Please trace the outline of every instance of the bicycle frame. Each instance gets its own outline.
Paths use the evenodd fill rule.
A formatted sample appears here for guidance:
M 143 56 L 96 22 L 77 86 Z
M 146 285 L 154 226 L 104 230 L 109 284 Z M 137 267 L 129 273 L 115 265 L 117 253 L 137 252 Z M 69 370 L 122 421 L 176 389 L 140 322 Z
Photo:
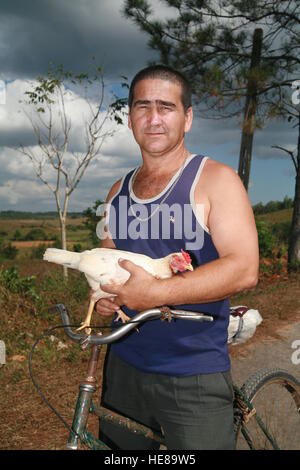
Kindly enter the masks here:
M 108 446 L 97 438 L 86 429 L 89 413 L 94 413 L 98 416 L 100 420 L 106 420 L 114 423 L 124 428 L 128 431 L 163 444 L 164 442 L 163 437 L 155 433 L 149 428 L 131 419 L 103 407 L 95 405 L 92 401 L 92 397 L 96 390 L 96 372 L 101 350 L 102 344 L 107 344 L 118 338 L 120 332 L 116 331 L 108 336 L 112 339 L 108 341 L 101 333 L 94 335 L 87 336 L 83 334 L 74 333 L 69 326 L 69 316 L 65 306 L 62 303 L 55 306 L 60 312 L 65 331 L 68 336 L 76 342 L 80 341 L 82 350 L 91 344 L 91 352 L 89 361 L 87 374 L 79 387 L 79 392 L 73 420 L 72 426 L 66 448 L 75 450 L 77 449 L 79 440 L 90 448 L 96 450 L 111 450 Z M 275 440 L 271 435 L 251 404 L 240 388 L 233 384 L 234 392 L 234 428 L 236 435 L 236 439 L 240 429 L 250 449 L 254 449 L 253 444 L 244 425 L 250 417 L 254 415 L 262 431 L 270 442 L 274 449 L 280 450 Z M 174 316 L 195 320 L 206 321 L 213 321 L 212 317 L 200 313 L 196 315 L 194 312 L 174 311 L 170 310 Z M 158 318 L 162 316 L 162 312 L 158 309 L 154 309 L 148 311 L 142 312 L 135 317 L 137 322 L 142 321 L 144 317 Z M 134 323 L 122 325 L 122 331 L 128 331 L 135 327 Z
M 163 440 L 160 436 L 156 434 L 150 429 L 132 420 L 110 410 L 104 407 L 95 405 L 92 401 L 92 397 L 96 390 L 96 379 L 95 377 L 101 349 L 101 345 L 93 345 L 91 351 L 87 374 L 84 380 L 79 387 L 79 392 L 72 425 L 72 430 L 69 435 L 67 446 L 68 449 L 77 449 L 79 439 L 90 448 L 97 450 L 111 450 L 108 446 L 95 437 L 94 435 L 87 431 L 86 427 L 89 413 L 94 413 L 98 416 L 100 420 L 106 420 L 115 423 L 136 435 L 142 435 L 147 438 L 154 440 L 162 444 Z
M 83 333 L 74 333 L 69 325 L 69 316 L 66 307 L 62 304 L 57 304 L 54 308 L 58 309 L 60 313 L 65 332 L 73 341 L 80 342 L 82 350 L 87 348 L 88 344 L 92 346 L 87 375 L 79 387 L 79 393 L 75 410 L 72 426 L 67 445 L 68 449 L 77 449 L 79 439 L 93 449 L 99 449 L 108 450 L 109 448 L 97 438 L 87 431 L 86 427 L 89 413 L 94 412 L 100 419 L 104 419 L 115 422 L 128 430 L 145 437 L 163 443 L 163 439 L 148 428 L 130 419 L 106 409 L 103 407 L 98 407 L 92 403 L 92 397 L 96 390 L 96 371 L 102 344 L 109 344 L 136 327 L 136 325 L 145 320 L 162 318 L 171 315 L 176 318 L 183 318 L 186 320 L 213 322 L 213 317 L 203 313 L 190 312 L 181 310 L 161 309 L 158 308 L 144 311 L 136 315 L 133 323 L 127 323 L 117 330 L 108 335 L 104 336 L 100 333 L 87 336 Z
M 92 450 L 111 450 L 108 446 L 97 438 L 86 429 L 89 413 L 94 413 L 102 420 L 112 422 L 125 429 L 129 432 L 133 432 L 136 435 L 140 435 L 150 440 L 155 441 L 163 445 L 164 443 L 163 437 L 155 433 L 149 428 L 102 406 L 95 405 L 92 401 L 92 397 L 96 390 L 96 372 L 101 350 L 101 345 L 92 346 L 87 375 L 79 387 L 79 392 L 73 420 L 72 426 L 66 448 L 74 450 L 78 449 L 78 439 Z M 241 425 L 241 431 L 250 449 L 254 449 L 252 441 L 244 425 L 252 414 L 254 413 L 260 427 L 275 450 L 279 450 L 277 443 L 266 428 L 263 422 L 256 412 L 252 405 L 242 393 L 240 388 L 234 385 L 235 400 L 234 411 L 234 424 L 236 435 Z

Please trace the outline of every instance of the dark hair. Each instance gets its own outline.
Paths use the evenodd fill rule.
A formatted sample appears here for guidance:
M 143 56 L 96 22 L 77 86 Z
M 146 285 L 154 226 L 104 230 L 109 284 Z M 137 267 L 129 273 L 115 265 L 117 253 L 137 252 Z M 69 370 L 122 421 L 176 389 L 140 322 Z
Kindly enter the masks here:
M 145 68 L 138 72 L 133 79 L 131 83 L 129 91 L 128 104 L 129 108 L 131 108 L 133 102 L 134 94 L 134 90 L 137 83 L 142 80 L 147 79 L 159 79 L 169 81 L 177 84 L 181 86 L 181 99 L 185 113 L 189 107 L 192 106 L 191 89 L 190 85 L 186 78 L 179 72 L 167 66 L 163 65 L 157 64 Z

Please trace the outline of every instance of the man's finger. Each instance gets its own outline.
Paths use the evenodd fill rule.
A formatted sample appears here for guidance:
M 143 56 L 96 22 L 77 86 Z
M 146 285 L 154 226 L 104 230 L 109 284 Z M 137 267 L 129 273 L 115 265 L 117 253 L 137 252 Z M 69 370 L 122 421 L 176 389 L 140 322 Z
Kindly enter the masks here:
M 101 284 L 100 286 L 102 291 L 113 294 L 118 294 L 119 291 L 121 286 L 114 284 Z
M 131 273 L 132 273 L 138 270 L 142 269 L 144 268 L 142 268 L 131 261 L 126 259 L 119 258 L 118 262 L 121 267 Z
M 96 304 L 97 307 L 97 305 L 101 308 L 103 308 L 113 310 L 117 310 L 119 307 L 119 305 L 115 302 L 116 296 L 109 298 L 103 298 L 99 300 Z
M 118 309 L 112 308 L 108 308 L 100 305 L 95 307 L 95 310 L 98 314 L 103 315 L 101 314 L 108 315 L 112 315 L 119 310 L 120 307 L 116 308 Z

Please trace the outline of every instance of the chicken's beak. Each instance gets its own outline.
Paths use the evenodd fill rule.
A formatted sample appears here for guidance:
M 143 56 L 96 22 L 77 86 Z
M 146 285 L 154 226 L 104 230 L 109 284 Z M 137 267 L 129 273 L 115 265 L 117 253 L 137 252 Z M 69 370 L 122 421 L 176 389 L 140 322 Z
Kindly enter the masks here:
M 186 270 L 193 271 L 193 267 L 192 264 L 189 264 L 185 266 Z

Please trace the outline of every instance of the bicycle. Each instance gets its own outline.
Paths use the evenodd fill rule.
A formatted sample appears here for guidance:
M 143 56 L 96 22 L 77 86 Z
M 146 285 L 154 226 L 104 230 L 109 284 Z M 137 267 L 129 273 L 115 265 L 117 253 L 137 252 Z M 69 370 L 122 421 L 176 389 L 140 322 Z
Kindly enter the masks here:
M 233 384 L 234 396 L 233 406 L 234 410 L 234 426 L 236 445 L 236 449 L 267 450 L 300 449 L 300 382 L 292 375 L 286 371 L 276 368 L 259 370 L 247 379 L 243 386 L 239 387 Z M 69 430 L 69 437 L 65 448 L 74 450 L 78 449 L 80 443 L 89 449 L 98 450 L 111 450 L 108 446 L 87 430 L 88 417 L 90 413 L 96 414 L 101 422 L 106 420 L 114 423 L 137 435 L 141 435 L 159 443 L 165 449 L 163 435 L 154 432 L 145 426 L 93 402 L 92 397 L 96 390 L 96 371 L 102 345 L 112 343 L 126 334 L 143 322 L 163 318 L 180 318 L 189 321 L 213 321 L 213 317 L 207 314 L 168 309 L 168 315 L 164 309 L 157 308 L 138 313 L 130 322 L 124 324 L 107 335 L 101 333 L 88 335 L 74 332 L 71 326 L 68 312 L 64 304 L 57 304 L 54 308 L 58 309 L 61 316 L 62 327 L 69 338 L 80 344 L 82 351 L 91 345 L 91 352 L 86 376 L 79 386 L 79 391 L 71 428 L 47 401 L 41 392 L 33 377 L 31 369 L 31 358 L 38 341 L 34 345 L 31 351 L 29 361 L 30 375 L 35 386 L 42 397 Z M 275 411 L 269 408 L 275 404 L 277 405 Z M 232 308 L 231 313 L 236 313 L 236 309 Z

